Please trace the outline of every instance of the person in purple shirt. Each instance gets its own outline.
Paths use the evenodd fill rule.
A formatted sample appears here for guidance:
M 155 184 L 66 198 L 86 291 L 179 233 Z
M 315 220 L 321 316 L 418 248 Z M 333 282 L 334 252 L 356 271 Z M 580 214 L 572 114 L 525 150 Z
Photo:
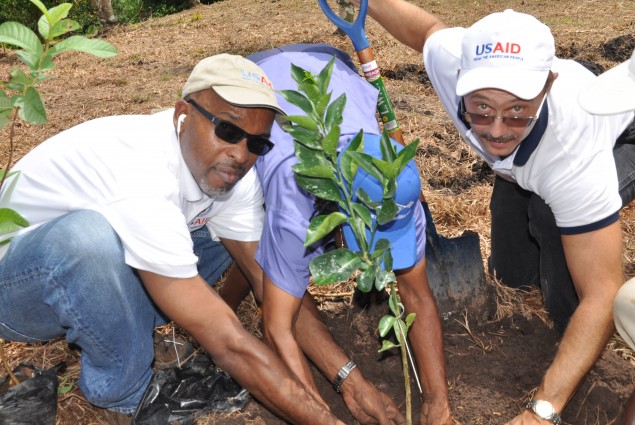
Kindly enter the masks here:
M 266 213 L 263 231 L 255 257 L 264 272 L 262 294 L 264 339 L 315 395 L 319 396 L 307 359 L 311 360 L 342 394 L 348 407 L 358 420 L 368 416 L 388 415 L 389 423 L 401 423 L 401 415 L 384 394 L 379 395 L 383 405 L 367 399 L 365 388 L 370 386 L 343 347 L 338 346 L 321 320 L 315 303 L 307 290 L 310 277 L 309 262 L 324 252 L 326 243 L 317 243 L 307 248 L 303 246 L 308 224 L 316 212 L 316 199 L 302 190 L 296 183 L 292 167 L 297 161 L 291 137 L 275 124 L 270 137 L 276 148 L 257 161 L 256 168 L 265 196 Z M 451 424 L 440 318 L 427 278 L 425 267 L 425 217 L 419 200 L 420 178 L 415 164 L 413 160 L 398 179 L 398 187 L 405 191 L 403 203 L 405 219 L 400 220 L 399 229 L 385 229 L 382 235 L 391 241 L 400 293 L 407 312 L 416 312 L 416 319 L 409 333 L 422 386 L 424 403 L 419 424 Z M 380 131 L 376 117 L 377 90 L 359 75 L 348 55 L 328 45 L 291 45 L 255 54 L 249 57 L 266 71 L 277 90 L 298 88 L 290 73 L 292 63 L 317 75 L 335 54 L 336 60 L 330 84 L 333 100 L 345 91 L 348 99 L 342 116 L 340 149 L 363 128 L 365 152 L 379 156 Z M 233 291 L 222 296 L 235 307 L 244 294 L 233 284 Z M 303 114 L 299 109 L 278 96 L 278 100 L 289 115 Z M 372 194 L 372 179 L 365 179 L 364 188 Z M 348 247 L 355 250 L 355 242 L 347 238 Z

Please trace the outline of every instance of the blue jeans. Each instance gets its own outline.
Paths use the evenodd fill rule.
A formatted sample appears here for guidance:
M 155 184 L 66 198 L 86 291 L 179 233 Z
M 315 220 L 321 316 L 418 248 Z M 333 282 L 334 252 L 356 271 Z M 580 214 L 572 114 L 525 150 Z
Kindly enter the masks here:
M 119 238 L 106 219 L 97 212 L 83 210 L 67 214 L 14 239 L 0 265 L 0 337 L 11 341 L 42 342 L 65 335 L 68 342 L 81 347 L 81 371 L 78 384 L 88 401 L 99 407 L 127 413 L 134 412 L 152 376 L 151 366 L 154 355 L 152 334 L 155 327 L 166 323 L 166 319 L 153 303 L 134 269 L 125 264 L 123 247 Z M 212 241 L 205 229 L 194 232 L 195 251 L 208 282 L 214 282 L 231 263 L 231 258 L 220 243 Z
M 489 272 L 496 275 L 505 285 L 513 287 L 525 287 L 537 286 L 541 288 L 544 303 L 558 331 L 563 332 L 579 302 L 565 259 L 560 235 L 553 213 L 544 200 L 534 193 L 523 189 L 516 184 L 497 177 L 495 182 L 490 204 L 491 216 L 491 255 L 489 259 Z M 624 206 L 635 198 L 635 125 L 632 125 L 618 140 L 613 151 L 617 170 L 620 195 Z

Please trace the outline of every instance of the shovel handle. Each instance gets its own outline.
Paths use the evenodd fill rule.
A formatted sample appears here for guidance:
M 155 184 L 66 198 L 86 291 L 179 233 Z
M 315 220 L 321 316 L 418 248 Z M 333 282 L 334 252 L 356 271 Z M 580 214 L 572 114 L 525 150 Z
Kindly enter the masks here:
M 389 98 L 378 66 L 374 58 L 374 54 L 371 48 L 369 47 L 356 52 L 360 62 L 362 70 L 367 81 L 375 87 L 379 92 L 377 108 L 381 117 L 383 126 L 391 138 L 405 146 L 405 143 L 402 132 L 398 124 L 395 113 Z

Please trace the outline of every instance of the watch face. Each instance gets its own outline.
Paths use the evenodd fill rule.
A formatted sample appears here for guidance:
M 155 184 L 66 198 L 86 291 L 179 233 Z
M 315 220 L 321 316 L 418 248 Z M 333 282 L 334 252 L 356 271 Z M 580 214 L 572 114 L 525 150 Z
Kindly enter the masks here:
M 535 411 L 537 415 L 544 419 L 549 418 L 553 415 L 554 411 L 554 409 L 552 405 L 548 402 L 540 400 L 538 400 L 535 405 Z

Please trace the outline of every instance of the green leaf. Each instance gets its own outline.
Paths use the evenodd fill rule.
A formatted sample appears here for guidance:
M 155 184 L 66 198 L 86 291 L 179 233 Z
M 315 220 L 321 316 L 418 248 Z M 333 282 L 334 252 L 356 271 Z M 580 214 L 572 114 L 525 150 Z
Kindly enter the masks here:
M 393 257 L 390 248 L 387 248 L 384 252 L 383 258 L 384 268 L 385 270 L 389 270 L 392 271 L 393 269 Z
M 58 393 L 59 395 L 63 395 L 69 392 L 74 388 L 73 384 L 68 384 L 66 385 L 60 385 L 58 388 Z
M 337 157 L 337 148 L 339 143 L 340 135 L 340 127 L 336 126 L 331 129 L 322 141 L 322 145 L 324 150 L 326 154 L 332 157 Z
M 316 285 L 321 285 L 346 281 L 358 268 L 362 261 L 355 253 L 346 248 L 340 248 L 321 255 L 313 259 L 309 265 L 309 269 Z
M 109 43 L 103 40 L 97 39 L 89 39 L 79 35 L 75 35 L 67 38 L 54 45 L 50 50 L 53 57 L 64 51 L 78 51 L 90 54 L 102 58 L 106 58 L 114 56 L 117 54 L 117 49 Z
M 80 26 L 76 21 L 68 19 L 64 19 L 57 23 L 50 29 L 49 40 L 51 40 L 60 36 L 67 33 L 78 30 Z
M 347 94 L 343 93 L 335 100 L 329 105 L 326 112 L 325 123 L 327 129 L 331 129 L 336 126 L 340 126 L 342 122 L 343 118 L 343 113 L 346 103 L 346 95 Z
M 311 118 L 307 116 L 303 115 L 294 115 L 292 116 L 285 116 L 284 118 L 290 122 L 294 123 L 300 126 L 313 131 L 318 131 L 318 126 L 316 122 Z
M 23 25 L 17 22 L 9 21 L 10 22 L 5 22 L 0 25 L 0 43 L 4 43 L 13 45 L 23 49 L 30 53 L 40 56 L 43 51 L 43 46 L 35 32 Z
M 327 90 L 330 83 L 332 72 L 334 67 L 335 59 L 335 54 L 323 69 L 322 69 L 317 78 L 317 82 L 320 94 L 325 94 Z
M 395 316 L 385 315 L 380 320 L 378 327 L 379 335 L 382 337 L 386 337 L 386 336 L 390 330 L 391 331 L 396 319 L 395 320 Z
M 378 168 L 376 166 L 373 160 L 374 158 L 366 153 L 353 151 L 349 153 L 354 161 L 366 171 L 374 177 L 380 182 L 383 182 L 384 178 L 382 171 Z
M 419 143 L 419 139 L 416 140 L 405 146 L 397 155 L 394 161 L 397 167 L 397 176 L 403 170 L 410 160 L 412 160 L 416 154 L 416 152 Z
M 22 69 L 18 68 L 14 68 L 10 74 L 12 78 L 10 79 L 9 84 L 22 87 L 29 86 L 33 84 L 33 78 L 26 74 Z
M 72 7 L 72 3 L 62 3 L 48 10 L 48 21 L 50 26 L 54 26 L 62 20 L 67 18 L 69 12 Z
M 391 142 L 387 132 L 384 130 L 380 138 L 380 148 L 382 159 L 389 162 L 393 162 L 396 157 L 395 149 Z
M 48 15 L 48 10 L 44 4 L 39 0 L 28 0 L 39 8 L 43 15 Z
M 369 267 L 358 275 L 356 279 L 357 287 L 360 291 L 367 293 L 372 289 L 375 279 L 375 271 L 373 267 Z
M 367 253 L 369 248 L 368 243 L 365 224 L 361 217 L 353 214 L 349 218 L 349 223 L 355 237 L 357 244 L 360 248 L 362 252 Z
M 382 291 L 389 283 L 397 281 L 393 271 L 379 270 L 376 277 L 375 283 L 375 287 L 378 291 Z
M 333 180 L 329 179 L 309 177 L 300 175 L 296 175 L 296 180 L 299 185 L 308 192 L 320 198 L 341 203 L 341 193 L 338 186 Z
M 331 164 L 320 164 L 315 166 L 313 165 L 300 162 L 293 165 L 292 168 L 294 172 L 303 176 L 320 178 L 333 179 L 335 178 L 334 170 Z
M 348 217 L 340 212 L 334 212 L 328 215 L 321 215 L 313 218 L 308 226 L 304 246 L 307 247 L 321 239 L 330 233 L 339 225 L 347 221 Z
M 36 70 L 39 69 L 39 63 L 42 55 L 36 53 L 32 53 L 25 50 L 18 50 L 16 53 L 20 60 L 25 64 L 32 70 Z
M 323 95 L 319 98 L 317 102 L 313 101 L 315 102 L 315 111 L 316 116 L 321 117 L 319 118 L 323 117 L 325 111 L 329 104 L 332 94 L 331 92 L 330 92 Z
M 395 317 L 400 317 L 402 313 L 403 309 L 403 307 L 400 301 L 398 294 L 392 294 L 389 298 L 389 307 Z
M 361 188 L 360 187 L 356 193 L 357 198 L 365 205 L 370 208 L 370 209 L 375 210 L 381 205 L 381 202 L 377 202 L 373 201 L 365 191 Z
M 364 205 L 359 203 L 353 203 L 352 208 L 355 214 L 361 218 L 361 219 L 369 229 L 372 225 L 371 211 Z
M 332 166 L 332 164 L 326 157 L 325 153 L 321 150 L 317 150 L 309 148 L 300 143 L 296 142 L 294 145 L 294 149 L 295 155 L 299 160 L 307 166 L 327 165 Z
M 398 212 L 398 207 L 396 203 L 393 198 L 384 198 L 381 207 L 377 216 L 377 222 L 380 226 L 388 223 L 393 220 Z
M 25 218 L 15 211 L 11 209 L 7 208 L 0 208 L 0 234 L 5 234 L 10 233 L 29 226 L 28 222 Z
M 284 125 L 282 129 L 289 134 L 298 142 L 312 149 L 319 150 L 323 150 L 321 142 L 322 136 L 318 131 L 311 130 L 303 127 L 297 126 Z
M 298 107 L 302 110 L 308 115 L 311 116 L 314 112 L 312 103 L 306 96 L 299 92 L 294 90 L 281 90 L 277 92 L 286 100 L 290 103 Z
M 308 71 L 304 69 L 293 64 L 291 64 L 291 73 L 292 77 L 298 85 L 298 89 L 303 92 L 307 95 L 309 99 L 313 99 L 320 95 L 318 85 L 313 75 Z
M 407 333 L 405 323 L 400 319 L 396 319 L 394 324 L 393 325 L 393 329 L 398 342 L 400 346 L 406 341 L 407 337 Z
M 380 350 L 377 352 L 381 352 L 389 350 L 395 348 L 399 348 L 399 345 L 397 345 L 392 342 L 387 340 L 383 340 L 382 342 L 382 346 Z
M 409 330 L 413 323 L 416 317 L 416 313 L 412 312 L 407 315 L 406 318 L 405 322 L 408 330 Z
M 32 87 L 28 87 L 23 98 L 23 104 L 19 111 L 20 117 L 24 120 L 35 125 L 43 124 L 47 122 L 47 117 L 44 104 L 38 91 Z
M 353 181 L 358 169 L 358 167 L 346 150 L 339 156 L 339 168 L 342 175 L 345 181 L 350 185 Z

